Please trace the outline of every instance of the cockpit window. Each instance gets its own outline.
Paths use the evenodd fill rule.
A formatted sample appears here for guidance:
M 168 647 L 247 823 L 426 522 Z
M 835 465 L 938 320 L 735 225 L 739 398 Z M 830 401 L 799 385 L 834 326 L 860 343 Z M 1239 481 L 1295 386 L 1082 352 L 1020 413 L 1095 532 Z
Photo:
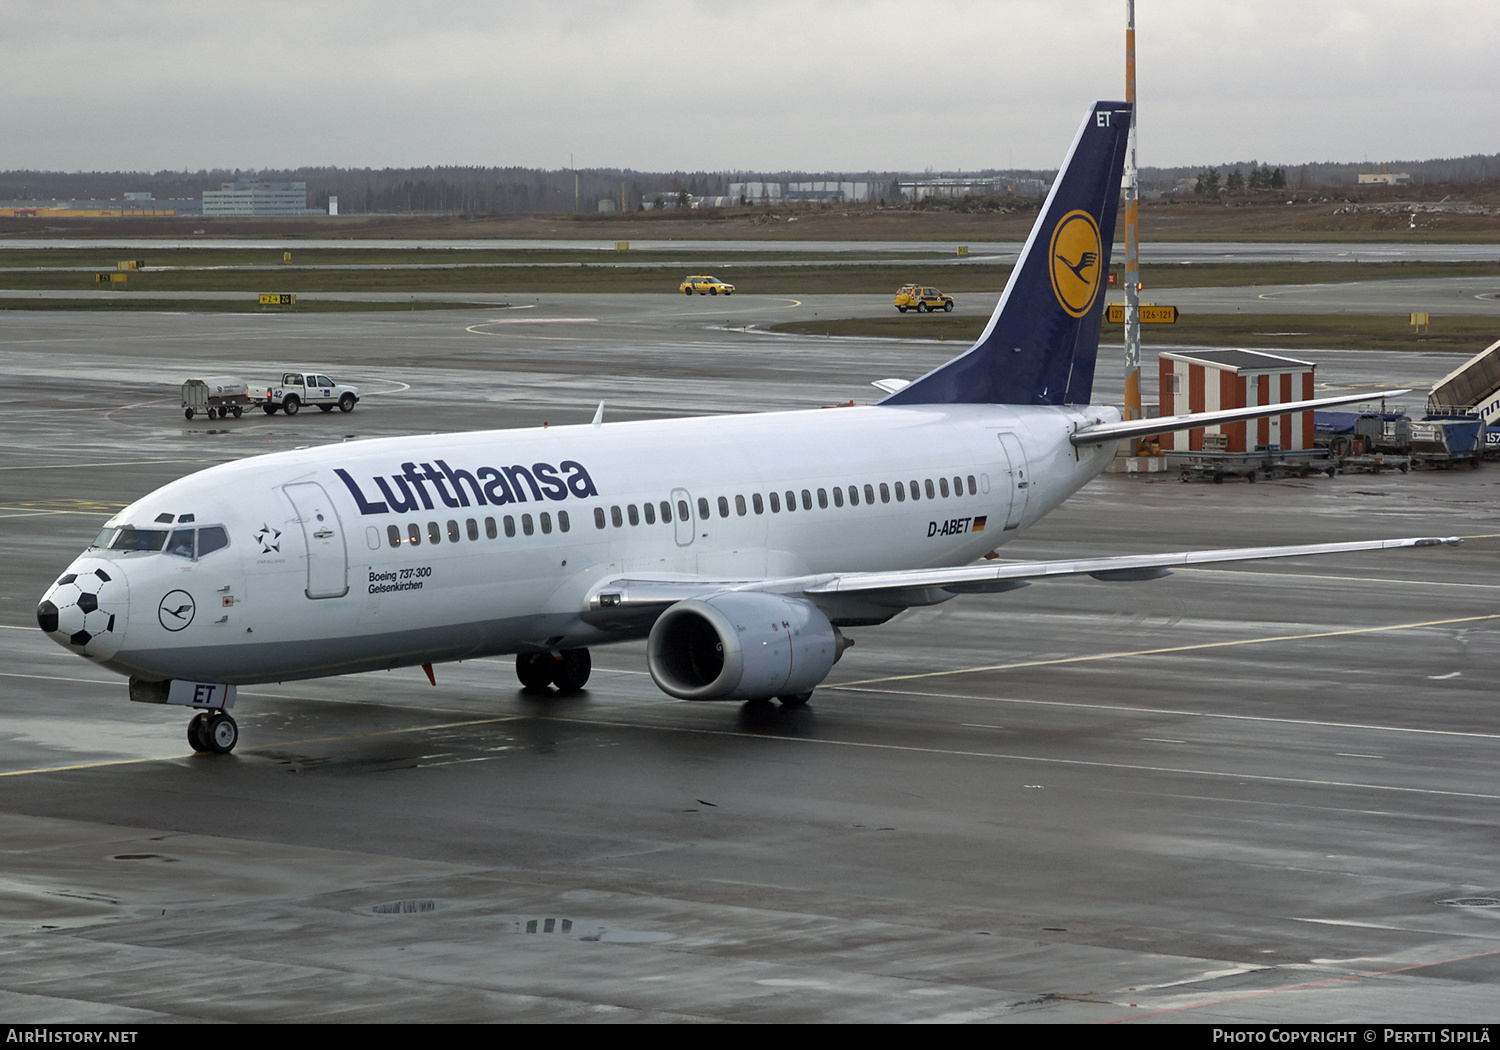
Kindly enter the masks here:
M 167 530 L 147 529 L 140 529 L 130 526 L 123 526 L 109 542 L 109 549 L 125 551 L 159 551 L 163 549 L 168 536 Z
M 162 552 L 190 559 L 199 558 L 228 546 L 227 530 L 222 526 L 208 526 L 199 528 L 157 529 L 140 529 L 130 526 L 104 528 L 95 539 L 92 547 L 129 552 Z
M 195 554 L 195 538 L 197 529 L 179 529 L 172 532 L 165 548 L 166 553 L 191 559 Z
M 228 545 L 227 531 L 221 526 L 212 526 L 199 529 L 198 542 L 198 556 L 202 557 Z

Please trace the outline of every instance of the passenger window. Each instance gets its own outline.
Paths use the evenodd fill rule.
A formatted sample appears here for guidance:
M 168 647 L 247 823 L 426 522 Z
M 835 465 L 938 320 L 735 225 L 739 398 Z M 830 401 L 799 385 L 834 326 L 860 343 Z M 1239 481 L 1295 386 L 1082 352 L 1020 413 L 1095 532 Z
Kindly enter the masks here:
M 949 487 L 947 477 L 939 478 L 940 493 L 943 498 L 947 498 L 949 495 Z
M 697 501 L 698 505 L 699 520 L 707 520 L 710 516 L 710 512 L 707 498 L 703 497 L 699 497 Z
M 477 521 L 471 517 L 466 523 L 467 536 L 470 541 L 477 541 L 479 537 L 479 531 Z
M 718 509 L 721 518 L 727 518 L 729 515 L 729 507 L 727 497 L 721 496 L 717 498 Z
M 920 481 L 913 479 L 910 483 L 910 493 L 912 501 L 916 501 L 921 498 Z M 931 497 L 931 492 L 929 487 L 929 497 Z
M 834 505 L 841 508 L 844 504 L 843 492 L 841 488 L 835 486 L 832 491 Z
M 514 517 L 510 515 L 506 515 L 503 520 L 504 532 L 507 537 L 515 537 L 516 533 L 516 527 Z
M 873 504 L 875 500 L 874 493 L 872 486 L 868 483 L 864 485 L 864 494 L 866 504 Z M 884 487 L 882 484 L 882 490 Z
M 606 526 L 606 516 L 603 507 L 596 507 L 594 510 L 594 518 L 597 529 L 604 529 Z
M 860 500 L 858 486 L 852 485 L 848 488 L 849 496 L 849 502 L 851 506 L 859 506 Z
M 619 528 L 623 526 L 623 518 L 621 508 L 617 505 L 611 507 L 610 515 L 613 526 Z
M 678 520 L 684 522 L 688 522 L 690 518 L 689 506 L 686 500 L 679 500 L 677 504 L 678 514 Z
M 794 491 L 788 490 L 785 494 L 785 501 L 788 512 L 792 512 L 797 510 L 797 497 Z
M 534 534 L 534 523 L 531 514 L 523 514 L 521 517 L 522 530 L 525 535 L 530 536 Z
M 898 481 L 894 483 L 895 495 L 897 502 L 904 502 L 906 498 L 904 486 L 902 482 Z
M 449 542 L 458 542 L 460 538 L 460 533 L 459 526 L 456 520 L 449 520 L 447 523 L 447 531 Z
M 930 478 L 925 480 L 925 492 L 928 499 L 936 499 L 933 482 Z
M 402 538 L 400 530 L 397 525 L 392 524 L 387 527 L 389 545 L 393 548 L 399 548 L 402 543 Z
M 427 530 L 429 542 L 433 544 L 438 544 L 441 540 L 441 532 L 439 524 L 436 521 L 428 522 Z
M 752 503 L 755 514 L 760 515 L 764 514 L 765 510 L 763 498 L 759 493 L 752 494 Z
M 411 522 L 408 527 L 408 541 L 410 545 L 415 546 L 420 545 L 421 539 L 420 525 Z
M 541 531 L 544 535 L 552 533 L 552 520 L 549 512 L 541 512 L 539 515 L 539 520 Z
M 970 495 L 976 495 L 978 491 L 975 475 L 968 475 L 967 478 L 968 491 Z
M 653 525 L 656 521 L 656 514 L 654 506 L 649 502 L 645 502 L 642 507 L 644 517 L 646 525 Z
M 812 510 L 812 499 L 810 491 L 806 489 L 801 490 L 802 506 L 804 510 Z
M 627 514 L 629 522 L 631 526 L 638 526 L 640 523 L 640 517 L 637 505 L 631 504 L 627 508 Z
M 743 495 L 735 495 L 735 502 L 736 512 L 738 516 L 745 516 L 747 513 L 747 505 Z
M 769 493 L 769 502 L 772 513 L 781 513 L 780 500 L 777 492 L 773 491 Z
M 569 516 L 567 511 L 558 511 L 558 523 L 559 531 L 565 533 L 570 530 L 570 525 Z
M 672 523 L 672 511 L 670 501 L 665 500 L 660 502 L 660 515 L 663 523 Z
M 485 522 L 485 529 L 487 538 L 492 540 L 497 538 L 497 525 L 496 520 L 492 517 L 486 517 Z
M 964 490 L 963 481 L 961 477 L 955 476 L 953 479 L 953 491 L 955 496 L 963 496 Z

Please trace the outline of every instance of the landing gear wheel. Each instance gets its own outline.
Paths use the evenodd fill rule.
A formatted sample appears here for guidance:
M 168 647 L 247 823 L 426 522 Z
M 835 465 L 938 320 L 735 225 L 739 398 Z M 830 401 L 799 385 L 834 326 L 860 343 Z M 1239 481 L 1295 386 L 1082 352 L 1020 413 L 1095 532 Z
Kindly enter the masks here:
M 284 399 L 282 407 L 283 411 L 289 416 L 296 415 L 300 407 L 300 402 L 298 398 L 294 396 L 289 396 Z
M 208 717 L 200 711 L 191 719 L 187 729 L 187 739 L 194 751 L 200 753 L 209 751 L 210 747 L 205 730 Z
M 799 707 L 807 705 L 813 695 L 811 690 L 803 693 L 783 695 L 776 697 L 777 701 L 784 707 Z
M 231 752 L 239 740 L 237 725 L 232 717 L 221 711 L 207 717 L 203 734 L 209 750 L 216 754 L 227 754 Z
M 553 657 L 548 653 L 521 653 L 516 657 L 516 673 L 524 689 L 528 691 L 543 691 L 552 683 L 553 677 L 552 667 Z
M 338 406 L 341 412 L 346 413 L 352 411 L 356 403 L 356 399 L 354 395 L 350 393 L 346 393 L 339 399 Z
M 561 693 L 572 693 L 583 689 L 587 682 L 591 671 L 591 660 L 589 649 L 581 649 L 563 650 L 559 655 L 551 660 L 551 680 Z

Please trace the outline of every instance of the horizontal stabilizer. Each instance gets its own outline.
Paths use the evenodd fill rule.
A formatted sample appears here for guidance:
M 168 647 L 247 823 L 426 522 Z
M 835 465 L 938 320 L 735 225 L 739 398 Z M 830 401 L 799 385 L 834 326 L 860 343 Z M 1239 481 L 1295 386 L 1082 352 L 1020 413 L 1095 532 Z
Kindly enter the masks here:
M 1370 402 L 1407 394 L 1410 389 L 1397 389 L 1299 401 L 1139 420 L 1130 420 L 1096 425 L 1074 433 L 1070 439 L 1075 446 L 1100 444 L 1105 442 L 1172 432 L 1176 432 L 1270 416 L 1289 414 L 1360 402 Z

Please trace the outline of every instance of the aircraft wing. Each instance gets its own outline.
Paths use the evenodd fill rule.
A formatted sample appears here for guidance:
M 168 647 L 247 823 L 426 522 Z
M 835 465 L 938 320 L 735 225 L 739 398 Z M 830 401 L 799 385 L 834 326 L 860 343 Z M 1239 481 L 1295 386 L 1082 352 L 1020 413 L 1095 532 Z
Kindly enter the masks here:
M 936 588 L 956 593 L 978 593 L 1008 590 L 1036 580 L 1085 575 L 1108 581 L 1131 581 L 1153 579 L 1169 575 L 1172 569 L 1210 564 L 1387 549 L 1458 545 L 1459 538 L 1412 537 L 1408 538 L 1302 545 L 1242 548 L 1065 560 L 994 562 L 948 568 L 841 574 L 803 589 L 808 596 L 866 594 Z
M 1274 404 L 1138 420 L 1096 424 L 1074 433 L 1070 440 L 1076 446 L 1088 445 L 1222 424 L 1275 415 L 1289 414 L 1353 403 L 1375 401 L 1407 394 L 1410 389 L 1398 389 Z
M 819 605 L 849 599 L 891 610 L 935 604 L 964 593 L 998 593 L 1026 586 L 1033 581 L 1085 575 L 1104 581 L 1139 581 L 1165 577 L 1174 569 L 1213 564 L 1378 550 L 1460 545 L 1457 537 L 1413 537 L 1303 545 L 1258 547 L 1043 561 L 994 561 L 955 567 L 832 574 L 759 580 L 712 579 L 689 577 L 671 579 L 621 578 L 604 583 L 593 593 L 583 619 L 603 629 L 639 629 L 678 601 L 726 592 L 759 591 L 805 597 Z

